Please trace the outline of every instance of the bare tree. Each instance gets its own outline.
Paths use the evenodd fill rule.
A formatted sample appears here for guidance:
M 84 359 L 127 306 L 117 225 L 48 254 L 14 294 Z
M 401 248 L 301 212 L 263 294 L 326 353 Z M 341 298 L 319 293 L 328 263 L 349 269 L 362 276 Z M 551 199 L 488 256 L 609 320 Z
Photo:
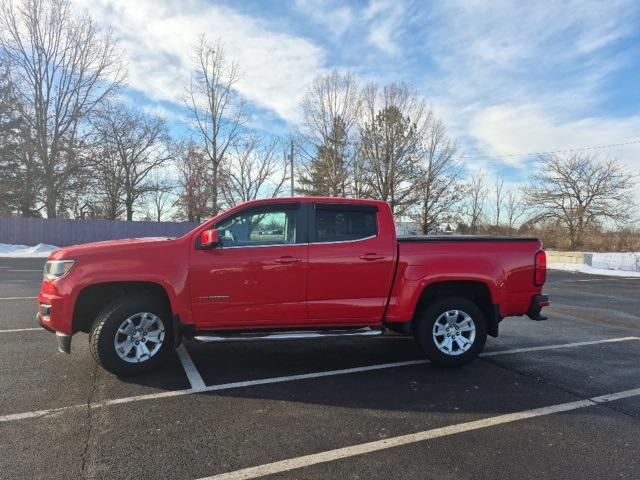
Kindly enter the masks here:
M 243 202 L 254 200 L 260 197 L 276 197 L 281 193 L 287 179 L 286 172 L 286 165 L 279 157 L 279 142 L 275 139 L 263 145 L 262 139 L 254 135 L 246 138 L 232 149 L 229 160 L 225 165 L 222 172 L 222 191 L 225 203 L 231 207 Z
M 371 196 L 389 202 L 394 215 L 401 216 L 419 201 L 422 191 L 423 181 L 421 165 L 421 145 L 433 120 L 433 113 L 422 100 L 410 91 L 406 85 L 389 85 L 380 90 L 376 85 L 370 84 L 365 89 L 363 95 L 363 113 L 360 131 L 360 155 L 364 163 L 365 179 L 369 187 Z
M 304 123 L 301 142 L 309 147 L 302 150 L 308 158 L 302 166 L 299 181 L 301 192 L 312 195 L 345 196 L 352 194 L 353 166 L 356 150 L 353 135 L 360 107 L 360 101 L 356 81 L 351 73 L 341 74 L 335 70 L 330 73 L 316 77 L 303 101 Z
M 22 0 L 15 4 L 9 1 L 3 2 L 0 12 L 0 46 L 11 67 L 11 73 L 21 100 L 26 105 L 25 118 L 29 128 L 34 132 L 35 153 L 43 174 L 44 182 L 44 201 L 48 218 L 56 217 L 61 194 L 69 187 L 69 182 L 81 166 L 76 163 L 80 157 L 76 152 L 82 121 L 99 103 L 116 89 L 125 76 L 111 32 L 102 33 L 87 12 L 77 13 L 67 0 Z
M 486 173 L 479 171 L 470 178 L 467 187 L 467 193 L 466 191 L 467 201 L 466 210 L 469 223 L 469 231 L 473 234 L 477 234 L 482 223 L 484 211 L 488 194 L 488 188 L 486 182 Z
M 162 174 L 155 170 L 150 176 L 151 177 L 148 183 L 148 190 L 145 196 L 147 201 L 148 208 L 147 217 L 155 221 L 159 222 L 163 221 L 174 202 L 175 192 L 174 194 L 175 182 L 166 173 Z
M 124 192 L 124 183 L 123 179 L 125 175 L 124 166 L 114 149 L 113 145 L 109 144 L 97 145 L 94 150 L 94 155 L 90 161 L 93 166 L 93 184 L 92 192 L 90 196 L 93 200 L 89 200 L 86 202 L 92 206 L 94 213 L 99 211 L 99 216 L 109 220 L 117 220 L 125 213 Z
M 186 96 L 185 103 L 191 114 L 195 129 L 204 153 L 209 162 L 209 173 L 211 193 L 211 212 L 215 217 L 219 210 L 220 175 L 229 150 L 239 140 L 245 120 L 243 103 L 235 88 L 240 77 L 237 62 L 228 60 L 221 39 L 211 45 L 203 34 L 194 53 L 195 72 L 191 77 Z
M 566 228 L 572 249 L 578 248 L 582 245 L 585 232 L 588 228 L 596 226 L 605 221 L 624 222 L 632 216 L 634 203 L 632 194 L 636 177 L 626 171 L 624 166 L 615 159 L 600 159 L 595 154 L 576 152 L 568 155 L 545 155 L 540 158 L 539 173 L 532 175 L 529 184 L 525 190 L 527 200 L 538 212 L 534 217 L 533 221 L 550 220 L 557 220 Z
M 503 208 L 502 208 L 505 200 L 504 185 L 504 177 L 499 173 L 495 176 L 494 191 L 494 223 L 495 227 L 500 227 L 500 218 Z
M 418 218 L 421 226 L 422 233 L 427 234 L 435 229 L 445 220 L 450 221 L 454 219 L 454 208 L 461 200 L 464 194 L 464 190 L 460 180 L 463 168 L 462 164 L 454 158 L 456 147 L 447 136 L 443 123 L 435 120 L 429 129 L 424 148 L 424 156 L 422 188 L 422 196 Z
M 525 214 L 528 209 L 527 205 L 522 200 L 520 196 L 515 191 L 511 190 L 506 193 L 505 200 L 505 212 L 507 220 L 507 226 L 510 231 L 515 230 L 517 223 Z
M 207 158 L 193 142 L 187 142 L 178 146 L 175 161 L 178 173 L 178 199 L 176 203 L 178 210 L 176 218 L 186 220 L 190 222 L 201 222 L 209 215 L 210 209 L 211 193 L 207 176 L 209 163 Z
M 108 168 L 110 173 L 118 175 L 114 180 L 120 184 L 126 216 L 129 221 L 133 219 L 134 204 L 151 188 L 147 181 L 148 175 L 156 169 L 164 165 L 170 158 L 168 147 L 169 142 L 168 131 L 166 123 L 162 118 L 150 116 L 139 111 L 130 109 L 121 103 L 109 103 L 97 113 L 94 124 L 97 134 L 97 141 L 103 148 L 104 157 L 93 163 L 94 168 L 99 171 Z

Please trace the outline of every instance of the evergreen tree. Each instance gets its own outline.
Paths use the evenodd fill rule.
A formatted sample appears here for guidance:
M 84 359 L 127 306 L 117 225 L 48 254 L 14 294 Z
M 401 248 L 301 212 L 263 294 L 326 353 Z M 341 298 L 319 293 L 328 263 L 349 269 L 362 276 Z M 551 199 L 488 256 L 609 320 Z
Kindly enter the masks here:
M 348 194 L 349 178 L 349 164 L 348 139 L 344 121 L 340 117 L 336 117 L 329 133 L 322 144 L 316 146 L 316 155 L 298 178 L 299 192 L 305 195 L 318 196 L 330 196 L 343 197 Z
M 369 187 L 373 198 L 386 201 L 390 204 L 394 215 L 403 215 L 412 206 L 416 204 L 420 196 L 420 189 L 423 171 L 421 167 L 421 153 L 420 149 L 422 137 L 416 124 L 395 105 L 388 105 L 377 112 L 373 121 L 364 124 L 361 134 L 361 153 L 365 168 L 365 180 Z
M 7 71 L 0 72 L 0 215 L 20 214 L 24 216 L 33 216 L 38 214 L 35 208 L 37 187 L 36 183 L 39 176 L 34 160 L 33 152 L 31 146 L 29 131 L 25 123 L 22 113 L 22 107 L 19 101 Z

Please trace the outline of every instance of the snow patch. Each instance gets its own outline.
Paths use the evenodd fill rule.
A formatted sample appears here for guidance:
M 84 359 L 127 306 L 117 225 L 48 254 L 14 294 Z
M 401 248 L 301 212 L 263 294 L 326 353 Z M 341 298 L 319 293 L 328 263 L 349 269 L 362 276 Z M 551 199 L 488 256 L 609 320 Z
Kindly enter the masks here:
M 21 258 L 33 258 L 48 257 L 51 253 L 59 248 L 55 246 L 40 243 L 34 246 L 17 245 L 9 244 L 0 244 L 0 257 Z
M 583 273 L 588 274 L 608 276 L 632 278 L 640 278 L 640 272 L 633 271 L 617 270 L 602 268 L 598 268 L 583 264 L 550 263 L 548 266 L 549 269 L 561 270 L 566 271 Z
M 615 270 L 620 270 L 634 272 L 640 272 L 640 252 L 610 253 L 594 253 L 591 254 L 591 261 L 590 265 L 595 268 Z

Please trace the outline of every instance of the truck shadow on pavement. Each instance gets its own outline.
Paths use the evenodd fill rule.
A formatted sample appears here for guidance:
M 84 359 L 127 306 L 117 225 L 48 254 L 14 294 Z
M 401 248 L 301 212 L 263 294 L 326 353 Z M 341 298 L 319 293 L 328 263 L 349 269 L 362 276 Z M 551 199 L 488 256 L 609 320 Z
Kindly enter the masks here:
M 427 363 L 368 371 L 273 383 L 198 393 L 214 407 L 223 399 L 249 403 L 270 401 L 291 406 L 338 407 L 348 409 L 406 412 L 437 412 L 494 414 L 549 405 L 640 386 L 640 378 L 629 379 L 629 368 L 640 361 L 638 341 L 596 346 L 598 354 L 585 357 L 579 349 L 563 349 L 538 352 L 532 366 L 531 358 L 517 354 L 480 359 L 462 368 L 440 368 Z M 394 339 L 369 341 L 355 340 L 323 340 L 311 342 L 237 343 L 210 345 L 188 343 L 187 348 L 206 386 L 321 372 L 424 359 L 411 338 Z M 167 379 L 164 370 L 141 376 L 124 378 L 123 381 L 163 389 Z M 175 373 L 173 362 L 170 371 Z

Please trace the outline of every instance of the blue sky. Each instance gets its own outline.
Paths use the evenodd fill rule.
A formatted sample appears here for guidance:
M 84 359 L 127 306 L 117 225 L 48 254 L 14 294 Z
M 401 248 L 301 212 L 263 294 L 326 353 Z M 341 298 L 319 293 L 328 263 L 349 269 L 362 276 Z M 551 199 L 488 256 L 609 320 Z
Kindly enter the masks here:
M 252 127 L 276 134 L 286 134 L 298 126 L 301 116 L 299 106 L 308 84 L 316 75 L 333 69 L 350 70 L 362 83 L 372 80 L 380 82 L 407 81 L 430 103 L 456 139 L 470 171 L 481 168 L 491 173 L 502 172 L 514 183 L 527 177 L 536 157 L 515 154 L 611 144 L 640 140 L 640 1 L 442 1 L 378 0 L 346 2 L 327 0 L 264 1 L 158 0 L 74 0 L 102 23 L 110 23 L 128 60 L 129 99 L 165 116 L 179 129 L 182 97 L 191 66 L 188 55 L 201 32 L 213 39 L 222 37 L 229 55 L 238 61 L 244 76 L 237 88 L 250 107 Z M 635 171 L 640 171 L 640 143 L 599 150 L 602 155 L 617 156 Z

